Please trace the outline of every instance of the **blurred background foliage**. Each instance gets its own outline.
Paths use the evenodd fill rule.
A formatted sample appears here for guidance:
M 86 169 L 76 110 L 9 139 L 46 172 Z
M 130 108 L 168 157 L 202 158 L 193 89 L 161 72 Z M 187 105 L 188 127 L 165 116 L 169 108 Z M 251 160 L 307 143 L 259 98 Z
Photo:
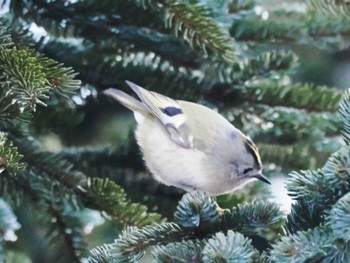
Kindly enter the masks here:
M 141 259 L 144 249 L 155 245 L 153 253 L 140 260 L 162 262 L 217 262 L 214 255 L 229 262 L 265 262 L 269 256 L 274 262 L 302 262 L 308 259 L 336 262 L 349 258 L 348 238 L 338 233 L 349 226 L 336 224 L 350 206 L 348 196 L 349 184 L 346 158 L 349 128 L 349 110 L 346 96 L 339 115 L 339 105 L 350 80 L 349 51 L 350 42 L 349 5 L 348 1 L 198 0 L 128 0 L 122 1 L 70 0 L 0 0 L 0 186 L 2 198 L 0 204 L 0 262 L 87 262 L 90 250 L 94 248 L 90 262 L 128 262 Z M 125 79 L 151 90 L 179 99 L 195 101 L 217 110 L 257 143 L 264 163 L 264 172 L 272 182 L 272 187 L 263 186 L 257 182 L 231 194 L 212 199 L 198 193 L 183 196 L 183 190 L 158 184 L 146 170 L 133 135 L 135 123 L 130 112 L 100 93 L 109 86 L 126 90 Z M 329 174 L 334 171 L 340 172 L 334 160 L 345 166 L 344 182 L 336 181 Z M 317 240 L 319 247 L 303 250 L 297 255 L 288 252 L 305 243 Z M 288 194 L 296 200 L 292 208 L 283 183 L 288 178 Z M 335 238 L 344 254 L 335 253 Z M 327 184 L 334 186 L 334 191 L 326 192 Z

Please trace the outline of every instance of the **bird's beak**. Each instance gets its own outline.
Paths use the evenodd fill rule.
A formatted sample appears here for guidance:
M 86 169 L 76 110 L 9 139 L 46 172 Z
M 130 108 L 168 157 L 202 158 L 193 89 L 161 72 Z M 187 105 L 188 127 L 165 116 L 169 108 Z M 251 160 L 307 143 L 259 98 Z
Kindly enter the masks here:
M 260 172 L 259 174 L 252 176 L 268 184 L 272 184 L 266 179 L 268 178 L 264 177 Z

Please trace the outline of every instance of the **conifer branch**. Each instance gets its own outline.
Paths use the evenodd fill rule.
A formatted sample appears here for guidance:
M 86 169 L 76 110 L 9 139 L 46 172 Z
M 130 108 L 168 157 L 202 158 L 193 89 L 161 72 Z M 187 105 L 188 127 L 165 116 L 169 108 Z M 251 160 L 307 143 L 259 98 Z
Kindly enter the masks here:
M 349 241 L 345 242 L 342 240 L 337 241 L 337 239 L 334 243 L 333 248 L 326 257 L 324 261 L 327 262 L 332 262 L 330 261 L 337 262 L 346 262 L 350 261 L 350 243 Z
M 298 144 L 302 141 L 309 141 L 311 148 L 313 143 L 325 137 L 338 136 L 339 124 L 337 114 L 332 112 L 308 112 L 304 110 L 295 109 L 288 107 L 272 107 L 260 104 L 256 105 L 252 105 L 245 103 L 239 107 L 225 108 L 219 112 L 231 121 L 234 125 L 250 135 L 256 142 L 268 140 L 272 147 L 275 144 L 280 144 L 287 147 L 295 144 L 296 148 L 304 148 L 307 152 L 307 147 Z M 298 133 L 294 132 L 298 129 Z
M 274 82 L 259 82 L 255 83 L 249 84 L 241 91 L 243 99 L 252 103 L 262 103 L 271 106 L 280 106 L 291 107 L 299 109 L 304 109 L 310 111 L 322 112 L 327 111 L 334 111 L 338 110 L 339 105 L 342 95 L 342 91 L 323 86 L 316 86 L 312 84 L 296 83 L 291 83 L 288 85 L 284 85 Z
M 50 88 L 61 95 L 66 96 L 74 94 L 79 87 L 80 89 L 81 81 L 76 79 L 77 73 L 75 73 L 71 67 L 64 67 L 63 64 L 43 56 L 38 56 L 38 62 L 42 67 L 45 77 L 50 84 Z
M 200 70 L 191 68 L 190 62 L 184 60 L 191 59 L 191 55 L 186 56 L 179 58 L 175 57 L 168 59 L 161 54 L 152 52 L 115 50 L 116 56 L 111 57 L 106 53 L 107 58 L 92 56 L 88 51 L 84 52 L 78 51 L 73 48 L 66 48 L 58 43 L 51 43 L 50 46 L 45 47 L 46 52 L 50 52 L 50 48 L 62 50 L 62 54 L 59 53 L 61 60 L 77 69 L 82 79 L 91 85 L 99 85 L 103 87 L 118 86 L 125 85 L 125 80 L 131 79 L 136 83 L 142 86 L 147 83 L 146 88 L 174 97 L 181 95 L 182 99 L 193 100 L 198 99 L 199 95 L 206 85 L 204 83 L 204 73 Z M 76 55 L 87 61 L 87 66 L 73 62 Z M 167 45 L 167 48 L 173 49 L 172 52 L 177 48 Z M 103 54 L 106 50 L 102 49 L 99 52 Z M 174 54 L 183 54 L 180 50 Z M 159 47 L 159 43 L 154 45 Z M 137 71 L 137 76 L 133 73 Z M 114 73 L 119 71 L 119 75 Z M 184 63 L 186 67 L 182 66 Z
M 275 51 L 263 52 L 255 56 L 249 57 L 244 60 L 242 58 L 238 61 L 231 64 L 227 64 L 223 63 L 219 64 L 217 70 L 218 78 L 217 76 L 218 82 L 231 84 L 232 83 L 237 86 L 242 83 L 243 84 L 247 80 L 272 76 L 284 71 L 289 70 L 296 66 L 297 62 L 297 55 L 290 51 L 281 50 L 283 51 Z
M 346 17 L 350 17 L 350 5 L 348 1 L 346 0 L 318 0 L 320 1 L 314 0 L 310 0 L 306 2 L 309 6 L 317 10 L 322 12 L 327 15 L 331 14 L 332 15 L 339 16 L 339 14 L 342 14 L 348 16 Z
M 192 99 L 197 98 L 203 88 L 204 78 L 204 74 L 199 70 L 194 70 L 178 66 L 170 61 L 158 56 L 151 52 L 126 52 L 120 55 L 123 59 L 118 62 L 114 60 L 108 61 L 105 62 L 104 66 L 94 68 L 98 72 L 101 68 L 101 73 L 108 78 L 110 76 L 114 79 L 113 72 L 118 71 L 122 72 L 118 76 L 118 83 L 123 82 L 127 79 L 132 79 L 137 83 L 138 81 L 141 86 L 146 82 L 149 84 L 146 88 L 148 88 L 166 95 L 174 97 L 181 93 L 182 98 L 187 99 Z M 138 77 L 134 76 L 135 70 L 139 72 Z M 105 85 L 113 84 L 112 85 L 117 83 L 112 81 Z
M 345 193 L 349 192 L 348 181 L 349 179 L 346 172 L 348 165 L 348 148 L 344 147 L 330 157 L 323 168 L 315 171 L 304 171 L 291 173 L 291 177 L 287 186 L 290 195 L 298 201 L 292 207 L 292 211 L 290 215 L 288 215 L 287 230 L 293 233 L 300 230 L 306 230 L 316 226 L 324 222 L 326 213 L 328 213 L 331 206 Z
M 174 215 L 174 221 L 181 226 L 185 228 L 203 227 L 207 224 L 214 223 L 218 221 L 220 216 L 219 213 L 219 208 L 216 202 L 205 194 L 201 192 L 195 192 L 184 196 L 179 203 L 176 211 Z
M 220 230 L 232 230 L 243 234 L 247 236 L 257 235 L 270 240 L 275 240 L 278 236 L 278 234 L 281 230 L 281 226 L 284 221 L 282 212 L 281 212 L 276 204 L 271 203 L 264 201 L 255 201 L 255 202 L 243 204 L 239 204 L 238 206 L 233 208 L 229 211 L 225 210 L 225 212 L 223 215 Z
M 67 50 L 67 46 L 76 46 L 80 53 L 85 48 L 91 60 L 90 44 L 82 45 L 79 43 L 60 43 L 59 38 L 64 38 L 73 37 L 77 39 L 82 38 L 88 39 L 95 45 L 94 49 L 100 58 L 103 53 L 105 58 L 112 56 L 114 58 L 122 50 L 125 52 L 147 52 L 151 51 L 156 54 L 177 64 L 185 66 L 198 66 L 201 60 L 196 52 L 186 45 L 176 37 L 171 35 L 162 28 L 158 32 L 152 25 L 149 27 L 137 25 L 129 24 L 124 21 L 120 23 L 116 21 L 117 13 L 112 14 L 108 17 L 91 14 L 86 16 L 80 14 L 79 10 L 87 2 L 87 1 L 69 4 L 64 7 L 58 3 L 48 4 L 44 1 L 36 1 L 27 7 L 29 11 L 22 15 L 29 20 L 28 23 L 32 20 L 44 25 L 46 30 L 57 38 L 45 43 L 40 43 L 39 47 L 46 53 L 52 51 L 53 58 L 61 61 L 68 65 L 73 66 L 77 70 L 77 66 L 82 66 L 81 64 L 75 65 L 67 61 L 75 60 L 66 52 L 71 50 Z M 136 5 L 137 9 L 141 10 L 154 18 L 157 13 L 150 10 L 147 12 Z M 109 12 L 121 4 L 112 1 L 112 8 L 109 8 Z M 131 10 L 126 7 L 121 7 L 129 9 L 120 16 L 130 14 Z M 141 19 L 132 13 L 132 20 Z M 65 50 L 61 50 L 57 45 L 63 46 Z M 109 41 L 99 41 L 102 39 L 109 39 Z M 143 16 L 141 25 L 145 21 Z M 47 19 L 52 17 L 53 21 Z M 65 23 L 64 27 L 59 25 Z M 127 3 L 132 1 L 124 1 Z M 96 59 L 95 55 L 92 59 Z M 99 7 L 102 4 L 98 3 Z M 75 8 L 79 9 L 74 11 Z
M 215 262 L 219 261 L 234 262 L 234 261 L 241 262 L 252 262 L 254 254 L 256 253 L 249 239 L 244 237 L 242 234 L 234 232 L 229 230 L 225 236 L 222 232 L 215 234 L 215 236 L 208 240 L 203 250 L 203 262 Z
M 350 185 L 349 187 L 350 179 L 350 154 L 349 150 L 350 150 L 349 146 L 344 146 L 336 152 L 331 155 L 328 159 L 323 168 L 323 171 L 326 181 L 340 190 L 340 189 L 345 190 L 350 190 Z
M 309 168 L 312 164 L 316 162 L 316 160 L 310 157 L 309 151 L 304 144 L 276 145 L 270 144 L 260 144 L 259 142 L 258 146 L 261 158 L 266 163 L 272 163 L 284 168 L 285 169 L 305 169 Z
M 289 234 L 294 234 L 300 231 L 306 231 L 314 228 L 318 226 L 324 222 L 324 216 L 322 209 L 318 206 L 315 205 L 307 200 L 301 199 L 293 203 L 291 207 L 291 212 L 287 216 L 287 221 L 285 225 L 286 232 Z
M 11 175 L 15 175 L 16 172 L 24 169 L 26 164 L 22 162 L 23 156 L 18 151 L 17 147 L 14 147 L 12 142 L 7 139 L 7 137 L 4 132 L 0 132 L 0 174 L 5 171 Z
M 79 212 L 82 205 L 77 194 L 62 186 L 59 181 L 51 179 L 45 172 L 41 172 L 41 173 L 34 169 L 21 173 L 20 184 L 25 184 L 27 189 L 35 197 L 34 202 L 39 212 L 39 220 L 48 226 L 46 237 L 50 243 L 55 244 L 55 246 L 52 251 L 55 255 L 51 258 L 55 258 L 58 261 L 81 262 L 82 257 L 85 255 L 86 245 L 83 233 L 83 226 Z M 67 253 L 61 253 L 62 250 L 67 251 Z
M 76 218 L 72 221 L 74 215 L 69 213 L 77 209 L 77 196 L 65 188 L 60 187 L 58 182 L 48 177 L 46 174 L 41 173 L 29 167 L 26 170 L 18 171 L 15 176 L 11 176 L 6 175 L 1 177 L 0 184 L 2 195 L 13 203 L 18 203 L 24 200 L 29 201 L 35 211 L 40 211 L 40 221 L 49 226 L 47 230 L 47 238 L 55 244 L 56 248 L 60 248 L 63 250 L 69 250 L 70 253 L 63 254 L 54 249 L 58 253 L 56 259 L 63 259 L 75 262 L 80 262 L 81 254 L 85 249 L 85 244 L 81 233 L 83 227 L 79 224 L 80 219 Z M 68 211 L 67 209 L 72 206 L 75 208 Z
M 15 231 L 19 229 L 20 227 L 20 225 L 15 214 L 13 212 L 11 208 L 7 202 L 4 201 L 6 200 L 0 199 L 0 223 L 1 239 L 7 231 Z
M 253 202 L 251 203 L 240 204 L 230 210 L 225 210 L 221 217 L 221 221 L 217 220 L 217 216 L 210 216 L 210 222 L 208 219 L 204 220 L 202 225 L 200 221 L 198 226 L 192 225 L 192 229 L 197 229 L 208 235 L 209 234 L 221 231 L 233 230 L 249 236 L 256 235 L 269 239 L 275 239 L 281 230 L 281 226 L 284 221 L 283 216 L 277 205 L 271 203 L 261 202 Z M 203 214 L 217 213 L 218 210 L 217 205 L 211 204 L 213 205 L 200 204 L 199 200 L 195 200 L 197 195 L 189 194 L 183 195 L 182 202 L 183 202 L 182 206 L 191 199 L 193 203 L 198 205 L 197 210 L 202 211 Z M 193 219 L 193 215 L 191 213 L 187 213 L 187 220 L 189 224 Z M 185 208 L 178 206 L 176 214 L 180 212 Z M 185 222 L 185 215 L 184 213 L 181 223 Z M 191 210 L 191 206 L 189 206 L 185 209 Z M 188 223 L 185 227 L 189 227 Z M 273 235 L 270 233 L 276 233 Z M 204 196 L 202 196 L 203 201 Z
M 317 227 L 317 228 L 304 232 L 301 231 L 293 235 L 282 237 L 281 241 L 274 245 L 271 254 L 271 259 L 276 262 L 307 262 L 305 261 L 313 262 L 322 261 L 331 250 L 334 249 L 333 240 L 333 236 L 329 229 L 322 227 Z
M 107 179 L 94 178 L 86 177 L 80 173 L 71 169 L 71 164 L 56 157 L 51 160 L 47 160 L 49 163 L 43 164 L 42 168 L 48 171 L 50 175 L 57 179 L 80 197 L 82 202 L 86 207 L 106 212 L 109 215 L 118 222 L 123 224 L 141 226 L 149 224 L 153 222 L 160 222 L 161 218 L 159 214 L 147 212 L 147 207 L 140 204 L 131 202 L 131 200 L 127 199 L 123 189 L 113 182 Z M 55 161 L 56 164 L 62 163 L 61 165 L 53 168 L 51 161 Z M 67 170 L 62 170 L 61 166 L 66 164 Z M 46 165 L 50 163 L 51 167 Z
M 11 232 L 14 232 L 20 228 L 20 224 L 18 222 L 16 217 L 8 203 L 7 203 L 2 199 L 0 199 L 0 262 L 8 262 L 6 256 L 5 239 L 5 235 L 7 235 Z
M 332 230 L 335 236 L 342 239 L 347 242 L 350 240 L 350 227 L 349 220 L 346 220 L 349 218 L 350 214 L 350 193 L 348 193 L 338 200 L 336 204 L 332 206 L 332 208 L 327 216 L 327 224 Z
M 5 49 L 1 46 L 0 53 L 0 59 L 3 78 L 11 83 L 11 91 L 18 96 L 19 110 L 22 112 L 31 109 L 35 111 L 35 105 L 38 104 L 45 105 L 43 100 L 48 98 L 47 94 L 50 89 L 52 89 L 63 94 L 71 93 L 80 87 L 80 81 L 72 79 L 77 75 L 69 68 L 65 68 L 60 64 L 50 59 L 40 56 L 35 56 L 31 51 L 23 50 L 18 50 L 15 46 L 11 49 Z
M 96 262 L 100 263 L 99 258 L 107 259 L 106 262 L 136 262 L 143 257 L 145 249 L 153 245 L 159 245 L 168 243 L 170 237 L 173 241 L 177 240 L 180 241 L 189 234 L 185 231 L 181 231 L 180 227 L 173 223 L 161 223 L 163 224 L 152 225 L 141 228 L 143 229 L 131 228 L 126 228 L 113 244 L 108 244 L 93 250 L 92 253 L 94 256 L 89 258 L 89 262 Z M 101 252 L 103 256 L 100 256 Z
M 214 86 L 205 96 L 208 100 L 212 97 L 219 102 L 224 104 L 223 113 L 227 115 L 235 115 L 234 111 L 239 112 L 237 109 L 230 110 L 232 106 L 238 105 L 252 112 L 245 104 L 250 106 L 253 105 L 258 112 L 270 112 L 275 110 L 284 115 L 288 113 L 292 114 L 298 111 L 292 111 L 295 109 L 301 110 L 300 115 L 307 111 L 310 112 L 319 113 L 319 115 L 311 113 L 310 117 L 305 116 L 305 118 L 315 119 L 311 122 L 325 118 L 333 119 L 328 124 L 323 122 L 324 127 L 335 125 L 335 117 L 326 112 L 335 113 L 338 109 L 343 93 L 341 90 L 324 86 L 317 86 L 312 84 L 298 83 L 293 83 L 289 82 L 288 84 L 282 83 L 282 80 L 258 79 L 253 78 L 241 84 L 224 84 Z M 290 111 L 289 108 L 295 108 Z
M 152 254 L 157 263 L 185 263 L 189 262 L 198 263 L 204 262 L 202 260 L 203 241 L 191 240 L 185 240 L 187 241 L 177 242 L 171 243 L 166 245 L 156 246 Z
M 166 26 L 174 29 L 176 35 L 181 35 L 184 40 L 188 42 L 191 46 L 195 45 L 201 47 L 205 54 L 207 48 L 220 58 L 228 62 L 233 62 L 238 53 L 237 48 L 234 42 L 216 23 L 210 16 L 209 18 L 207 12 L 201 5 L 188 5 L 174 1 L 152 0 L 134 0 L 146 8 L 150 7 L 165 13 L 164 14 Z
M 61 246 L 61 249 L 67 251 L 63 255 L 58 249 L 53 257 L 57 260 L 65 260 L 71 262 L 81 262 L 81 258 L 86 255 L 86 249 L 87 245 L 85 239 L 83 235 L 83 226 L 76 209 L 69 206 L 69 204 L 61 204 L 53 203 L 48 207 L 47 211 L 52 217 L 45 223 L 49 225 L 46 236 L 49 242 L 56 246 Z
M 225 258 L 230 258 L 230 253 L 242 253 L 242 257 L 246 258 L 256 257 L 255 251 L 250 245 L 250 241 L 239 234 L 231 231 L 233 230 L 249 236 L 255 235 L 260 236 L 268 240 L 274 240 L 278 236 L 283 220 L 282 215 L 277 206 L 266 202 L 255 202 L 238 206 L 229 211 L 225 210 L 222 215 L 219 214 L 218 207 L 214 200 L 209 200 L 207 196 L 201 193 L 189 193 L 184 195 L 179 205 L 175 214 L 176 220 L 180 222 L 183 226 L 173 223 L 166 223 L 150 225 L 139 229 L 135 228 L 127 228 L 117 240 L 112 244 L 107 244 L 92 251 L 93 255 L 89 262 L 113 262 L 114 259 L 118 262 L 125 262 L 132 260 L 138 261 L 143 255 L 148 247 L 156 245 L 161 247 L 155 250 L 156 255 L 160 256 L 161 258 L 168 257 L 169 253 L 173 255 L 178 255 L 182 252 L 189 256 L 186 251 L 173 252 L 165 253 L 163 245 L 173 248 L 176 243 L 190 251 L 197 250 L 199 243 L 178 243 L 187 240 L 203 240 L 203 258 L 216 258 L 217 252 L 222 254 Z M 222 234 L 218 234 L 208 241 L 205 239 L 221 231 L 228 231 L 227 238 Z M 216 246 L 226 238 L 228 242 L 227 247 Z M 238 243 L 244 246 L 238 249 Z M 191 255 L 197 258 L 201 255 Z M 205 199 L 209 201 L 208 205 L 205 201 Z
M 239 262 L 266 263 L 270 262 L 265 254 L 260 255 L 251 245 L 251 241 L 240 234 L 232 231 L 228 231 L 228 234 L 218 233 L 212 238 L 208 240 L 196 241 L 189 240 L 180 242 L 176 242 L 163 246 L 156 246 L 152 254 L 156 262 L 161 263 L 186 263 L 190 262 L 194 263 L 211 262 L 216 262 L 222 260 L 227 260 L 224 262 Z M 89 262 L 93 263 L 104 263 L 111 262 L 102 257 L 109 253 L 101 251 L 97 256 L 96 252 L 95 255 L 98 260 Z M 243 247 L 240 243 L 244 243 Z
M 115 244 L 104 244 L 104 245 L 97 247 L 90 251 L 91 255 L 88 259 L 88 262 L 91 263 L 109 263 L 113 261 L 111 254 L 110 256 L 110 251 L 113 249 L 114 245 Z
M 11 130 L 11 134 L 17 136 L 12 138 L 14 143 L 17 144 L 19 150 L 23 155 L 25 160 L 32 171 L 32 178 L 37 178 L 39 183 L 38 190 L 40 190 L 41 185 L 46 179 L 49 184 L 57 185 L 56 183 L 69 194 L 74 194 L 80 203 L 89 208 L 105 211 L 108 214 L 115 220 L 121 223 L 126 223 L 130 225 L 142 226 L 154 222 L 161 222 L 161 216 L 155 213 L 148 213 L 146 206 L 131 202 L 126 196 L 125 191 L 113 182 L 107 179 L 91 178 L 87 177 L 82 173 L 73 169 L 73 165 L 68 161 L 63 159 L 58 155 L 48 153 L 41 151 L 35 143 L 37 143 L 30 135 L 21 131 L 13 127 L 6 127 Z M 23 144 L 23 138 L 27 139 L 26 144 Z
M 38 201 L 38 198 L 36 194 L 32 191 L 31 190 L 30 186 L 25 179 L 27 178 L 22 179 L 18 179 L 24 174 L 20 172 L 13 176 L 7 173 L 3 173 L 0 177 L 0 189 L 1 197 L 5 200 L 11 204 L 16 204 L 21 203 L 22 198 L 24 198 L 33 202 L 34 203 Z
M 341 197 L 346 193 L 350 191 L 349 184 L 349 178 L 347 170 L 349 169 L 349 147 L 344 147 L 330 157 L 323 168 L 315 171 L 302 171 L 298 173 L 296 172 L 290 173 L 291 177 L 287 186 L 289 193 L 289 195 L 299 201 L 305 202 L 306 201 L 312 203 L 316 210 L 322 212 L 327 212 L 331 207 Z
M 293 43 L 302 44 L 306 42 L 319 48 L 326 49 L 324 48 L 336 50 L 347 48 L 350 44 L 350 28 L 347 22 L 349 18 L 340 12 L 335 16 L 328 10 L 325 15 L 310 9 L 305 13 L 278 11 L 269 12 L 269 19 L 263 20 L 259 15 L 249 15 L 239 20 L 234 22 L 230 30 L 231 35 L 238 40 L 252 42 L 271 41 L 288 44 Z M 316 1 L 315 2 L 320 3 L 323 1 Z
M 164 221 L 158 213 L 151 213 L 146 210 L 148 210 L 146 206 L 136 203 L 131 202 L 131 200 L 127 199 L 126 195 L 123 189 L 113 182 L 107 179 L 92 178 L 88 178 L 85 185 L 82 185 L 83 189 L 82 195 L 84 203 L 87 207 L 105 212 L 112 217 L 112 219 L 127 225 L 142 226 L 148 225 L 152 223 Z
M 27 111 L 35 110 L 36 104 L 40 104 L 45 105 L 43 100 L 48 98 L 46 94 L 49 90 L 49 86 L 45 77 L 42 66 L 38 62 L 36 58 L 31 55 L 31 53 L 25 50 L 19 50 L 15 47 L 7 49 L 0 47 L 0 69 L 2 72 L 3 83 L 10 82 L 11 86 L 10 85 L 6 87 L 9 92 L 12 92 L 18 96 L 20 100 L 14 100 L 18 105 L 18 109 L 20 113 Z
M 290 196 L 297 200 L 307 200 L 312 203 L 316 206 L 322 207 L 329 202 L 329 197 L 333 197 L 335 193 L 339 198 L 339 194 L 336 194 L 336 191 L 330 188 L 327 182 L 322 169 L 319 169 L 314 171 L 309 170 L 297 172 L 292 172 L 290 175 L 289 181 L 287 185 L 287 188 Z
M 30 113 L 36 110 L 36 105 L 46 105 L 44 101 L 48 99 L 49 91 L 53 90 L 63 95 L 70 94 L 80 87 L 80 81 L 74 79 L 76 73 L 70 68 L 66 68 L 61 64 L 53 60 L 36 53 L 29 49 L 18 48 L 11 42 L 10 37 L 4 25 L 0 24 L 0 37 L 0 41 L 6 43 L 0 47 L 0 86 L 2 87 L 0 93 L 0 117 L 4 120 L 10 120 L 14 118 L 25 120 L 30 116 Z

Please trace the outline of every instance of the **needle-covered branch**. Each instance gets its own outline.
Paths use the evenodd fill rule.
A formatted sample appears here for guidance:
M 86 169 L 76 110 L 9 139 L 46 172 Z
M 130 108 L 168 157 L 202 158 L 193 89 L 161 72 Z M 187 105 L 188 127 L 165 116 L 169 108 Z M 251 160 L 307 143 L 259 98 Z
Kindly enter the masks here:
M 242 96 L 252 102 L 256 102 L 266 104 L 270 106 L 281 106 L 290 107 L 312 111 L 320 112 L 327 111 L 337 111 L 342 97 L 343 92 L 341 90 L 324 86 L 317 86 L 312 84 L 298 83 L 293 83 L 283 84 L 279 82 L 263 81 L 249 84 L 242 90 Z
M 311 6 L 305 8 L 305 12 L 278 10 L 280 9 L 266 10 L 270 19 L 264 19 L 260 14 L 254 13 L 248 15 L 239 20 L 234 21 L 230 30 L 232 36 L 241 41 L 253 43 L 261 43 L 261 41 L 271 41 L 288 44 L 294 43 L 299 44 L 307 43 L 314 46 L 325 49 L 325 48 L 334 50 L 345 49 L 350 45 L 350 28 L 348 22 L 350 17 L 342 11 L 349 12 L 348 7 L 343 8 L 339 8 L 337 12 L 333 13 L 332 6 L 332 1 L 308 1 L 324 7 L 323 12 L 318 8 L 314 8 Z
M 326 255 L 334 248 L 332 243 L 333 239 L 332 233 L 329 230 L 322 227 L 320 227 L 304 232 L 299 232 L 293 235 L 283 237 L 281 241 L 274 245 L 271 256 L 272 260 L 279 262 L 292 262 L 319 261 L 325 259 Z
M 76 73 L 70 68 L 66 68 L 61 64 L 38 53 L 31 49 L 25 49 L 21 47 L 17 47 L 12 41 L 10 35 L 9 30 L 5 24 L 0 23 L 0 39 L 4 44 L 0 46 L 0 84 L 1 88 L 0 95 L 0 114 L 1 120 L 10 120 L 16 118 L 23 120 L 28 119 L 32 112 L 36 110 L 36 105 L 46 105 L 44 101 L 48 100 L 50 91 L 57 92 L 63 95 L 68 95 L 80 87 L 80 81 L 75 79 Z
M 93 250 L 92 255 L 89 260 L 94 263 L 101 262 L 126 262 L 134 260 L 135 262 L 141 259 L 149 247 L 156 246 L 154 256 L 161 261 L 173 255 L 179 258 L 179 255 L 185 255 L 185 258 L 197 258 L 203 260 L 203 262 L 214 262 L 219 258 L 224 258 L 228 260 L 238 256 L 245 262 L 249 262 L 255 257 L 260 257 L 259 253 L 255 250 L 251 240 L 243 236 L 260 236 L 269 240 L 275 239 L 281 230 L 281 226 L 283 221 L 283 217 L 277 206 L 269 203 L 257 202 L 249 204 L 244 204 L 230 210 L 221 210 L 214 200 L 202 193 L 196 192 L 184 195 L 175 213 L 175 220 L 179 223 L 165 223 L 152 225 L 139 228 L 127 228 L 113 244 L 106 244 Z M 174 251 L 174 245 L 178 245 L 178 252 Z M 170 248 L 170 251 L 165 251 L 166 246 Z M 276 233 L 272 236 L 271 237 L 271 233 Z
M 146 8 L 153 8 L 163 13 L 167 27 L 172 28 L 175 32 L 176 35 L 181 35 L 182 38 L 192 46 L 202 48 L 204 52 L 208 49 L 221 59 L 228 62 L 233 62 L 239 53 L 238 48 L 233 39 L 229 37 L 228 33 L 221 29 L 215 21 L 214 19 L 208 16 L 208 11 L 201 4 L 195 5 L 186 4 L 175 1 L 151 0 L 135 0 Z
M 161 222 L 160 216 L 155 213 L 148 213 L 146 206 L 131 202 L 126 196 L 125 191 L 113 182 L 107 179 L 93 178 L 89 178 L 79 171 L 75 170 L 70 162 L 57 155 L 40 150 L 38 142 L 33 139 L 30 134 L 24 133 L 20 130 L 16 131 L 14 127 L 3 127 L 17 137 L 11 137 L 18 149 L 24 156 L 23 160 L 28 164 L 28 168 L 23 172 L 31 174 L 28 178 L 36 178 L 38 184 L 30 185 L 32 192 L 37 192 L 41 186 L 46 186 L 45 182 L 54 185 L 60 185 L 61 189 L 65 189 L 67 193 L 75 195 L 79 203 L 86 207 L 95 209 L 100 211 L 104 211 L 108 214 L 117 222 L 140 226 L 148 224 L 152 222 Z M 26 144 L 22 142 L 24 138 L 27 138 Z M 22 180 L 27 177 L 21 177 L 17 180 Z M 48 189 L 53 188 L 49 185 Z M 33 188 L 35 185 L 38 189 Z
M 23 170 L 25 167 L 25 163 L 22 162 L 23 156 L 18 151 L 17 147 L 14 147 L 12 142 L 9 140 L 4 132 L 0 132 L 0 175 L 2 172 L 6 172 L 10 174 L 14 175 L 16 171 Z

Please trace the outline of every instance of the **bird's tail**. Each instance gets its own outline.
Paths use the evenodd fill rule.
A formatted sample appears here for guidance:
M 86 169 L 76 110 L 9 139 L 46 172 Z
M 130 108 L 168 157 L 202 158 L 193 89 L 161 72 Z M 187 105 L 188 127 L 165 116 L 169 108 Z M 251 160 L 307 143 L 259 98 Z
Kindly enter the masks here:
M 111 97 L 119 102 L 124 106 L 134 112 L 139 112 L 137 113 L 145 114 L 149 112 L 145 105 L 140 101 L 139 101 L 122 91 L 117 89 L 111 88 L 108 89 L 103 91 L 104 94 Z

